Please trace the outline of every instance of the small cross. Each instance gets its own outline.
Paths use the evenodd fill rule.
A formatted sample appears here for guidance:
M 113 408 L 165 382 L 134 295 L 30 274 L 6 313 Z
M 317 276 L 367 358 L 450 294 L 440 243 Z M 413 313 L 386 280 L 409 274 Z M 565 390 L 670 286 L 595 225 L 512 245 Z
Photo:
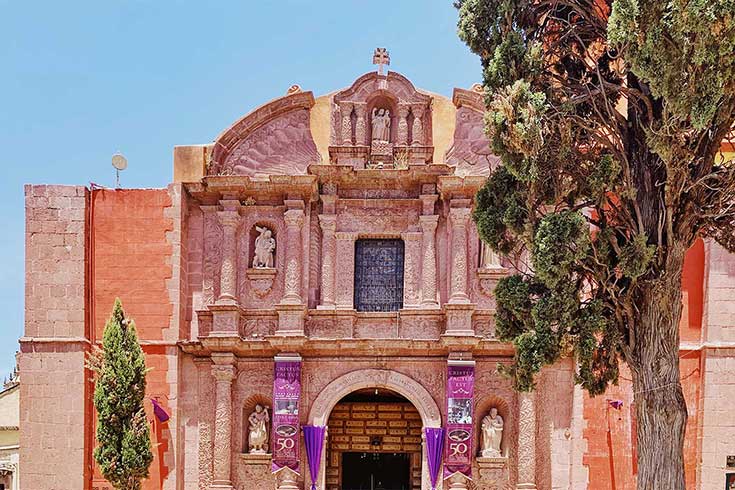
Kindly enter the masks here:
M 376 48 L 373 55 L 373 59 L 372 63 L 379 66 L 378 71 L 378 75 L 383 75 L 383 69 L 384 65 L 390 65 L 390 57 L 387 48 Z

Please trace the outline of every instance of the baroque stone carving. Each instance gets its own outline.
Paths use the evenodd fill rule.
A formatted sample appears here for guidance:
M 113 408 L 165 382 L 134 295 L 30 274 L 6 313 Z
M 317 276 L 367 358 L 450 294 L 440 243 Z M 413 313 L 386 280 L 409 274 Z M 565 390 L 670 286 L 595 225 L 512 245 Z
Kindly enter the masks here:
M 389 109 L 381 108 L 374 108 L 372 112 L 372 141 L 389 142 L 390 140 L 390 125 L 391 127 L 390 113 Z
M 249 428 L 248 438 L 249 452 L 263 454 L 268 452 L 269 433 L 268 429 L 270 421 L 268 409 L 257 403 L 254 413 L 253 411 L 248 418 Z
M 257 173 L 272 174 L 305 174 L 307 164 L 319 162 L 319 156 L 311 135 L 309 112 L 315 101 L 312 93 L 293 90 L 290 94 L 263 105 L 240 119 L 218 136 L 214 143 L 207 167 L 207 175 L 230 175 L 235 174 L 252 176 Z
M 488 458 L 501 457 L 501 445 L 504 422 L 502 417 L 498 413 L 497 407 L 493 407 L 488 415 L 483 418 L 481 426 L 482 430 L 482 442 L 481 455 Z
M 266 227 L 255 226 L 259 234 L 255 241 L 255 248 L 252 266 L 255 268 L 274 268 L 274 254 L 276 246 L 276 240 L 272 235 L 272 231 Z

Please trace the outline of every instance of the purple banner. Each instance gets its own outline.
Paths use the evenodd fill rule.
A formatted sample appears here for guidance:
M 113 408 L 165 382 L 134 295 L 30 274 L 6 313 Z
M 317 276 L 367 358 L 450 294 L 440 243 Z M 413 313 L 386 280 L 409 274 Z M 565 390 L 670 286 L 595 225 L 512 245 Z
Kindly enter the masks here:
M 450 360 L 448 364 L 447 391 L 447 417 L 444 468 L 445 479 L 458 471 L 470 479 L 473 450 L 473 403 L 474 381 L 474 361 L 458 361 Z
M 426 444 L 426 453 L 430 479 L 431 481 L 431 489 L 436 490 L 436 485 L 440 469 L 444 443 L 445 432 L 443 428 L 429 428 L 424 428 Z
M 299 357 L 276 356 L 275 363 L 273 398 L 272 469 L 273 473 L 287 466 L 298 474 L 300 470 L 299 443 L 299 435 L 300 431 L 299 416 L 301 373 L 301 362 Z
M 317 482 L 324 440 L 325 430 L 325 426 L 317 426 L 307 425 L 303 427 L 305 448 L 307 453 L 307 460 L 309 468 L 311 480 L 311 490 L 316 490 L 316 486 Z

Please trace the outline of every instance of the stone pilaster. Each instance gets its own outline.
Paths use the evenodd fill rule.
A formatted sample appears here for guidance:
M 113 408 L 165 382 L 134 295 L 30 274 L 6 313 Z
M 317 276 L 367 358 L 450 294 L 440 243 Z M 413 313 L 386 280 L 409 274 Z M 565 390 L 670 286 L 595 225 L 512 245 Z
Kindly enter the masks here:
M 536 418 L 535 395 L 533 392 L 527 393 L 523 392 L 519 394 L 519 423 L 518 446 L 518 478 L 517 489 L 522 490 L 535 490 L 536 434 Z
M 414 118 L 412 128 L 412 145 L 417 146 L 424 144 L 424 135 L 422 119 L 424 112 L 424 107 L 421 105 L 413 105 L 411 108 Z
M 409 142 L 408 141 L 408 122 L 407 118 L 409 113 L 410 106 L 406 104 L 399 104 L 398 109 L 398 115 L 397 138 L 397 145 L 402 146 L 407 146 Z
M 467 225 L 470 215 L 470 211 L 469 207 L 451 207 L 449 215 L 452 236 L 450 252 L 452 257 L 451 268 L 450 293 L 449 303 L 456 304 L 465 304 L 470 302 L 467 292 L 468 260 Z M 453 200 L 452 205 L 455 204 Z
M 355 125 L 355 145 L 367 145 L 367 133 L 366 129 L 367 121 L 367 103 L 355 103 L 354 107 L 355 107 L 356 118 Z
M 220 203 L 224 209 L 216 213 L 223 231 L 222 246 L 222 257 L 220 271 L 220 294 L 217 300 L 217 304 L 235 304 L 237 301 L 237 257 L 236 234 L 238 225 L 240 221 L 239 211 L 240 205 L 239 201 L 235 199 L 221 200 Z
M 345 309 L 350 310 L 354 308 L 354 279 L 355 245 L 356 233 L 350 232 L 336 232 L 336 256 L 335 279 L 339 277 L 339 286 L 336 290 L 336 307 L 339 309 Z
M 422 232 L 406 232 L 401 235 L 405 243 L 404 268 L 404 308 L 419 308 L 421 304 L 420 284 L 421 278 L 421 254 Z
M 302 303 L 301 293 L 302 287 L 302 228 L 305 220 L 304 207 L 304 202 L 299 200 L 287 200 L 286 204 L 288 208 L 284 214 L 284 218 L 286 225 L 285 287 L 284 296 L 280 304 L 301 305 Z
M 422 230 L 422 262 L 421 273 L 422 306 L 430 308 L 434 307 L 438 307 L 437 294 L 437 284 L 436 255 L 435 236 L 438 223 L 438 215 L 425 215 L 419 217 Z
M 231 459 L 232 453 L 231 449 L 232 431 L 232 383 L 236 376 L 236 368 L 234 364 L 234 354 L 215 353 L 211 355 L 213 361 L 212 372 L 215 382 L 215 418 L 213 472 L 213 479 L 210 489 L 215 490 L 232 490 L 231 469 Z
M 336 242 L 335 234 L 336 228 L 336 215 L 319 215 L 319 221 L 322 232 L 322 258 L 321 281 L 321 303 L 318 307 L 331 308 L 335 307 L 335 264 Z
M 341 118 L 341 144 L 347 146 L 352 146 L 352 126 L 351 115 L 353 106 L 352 103 L 346 102 L 339 103 Z

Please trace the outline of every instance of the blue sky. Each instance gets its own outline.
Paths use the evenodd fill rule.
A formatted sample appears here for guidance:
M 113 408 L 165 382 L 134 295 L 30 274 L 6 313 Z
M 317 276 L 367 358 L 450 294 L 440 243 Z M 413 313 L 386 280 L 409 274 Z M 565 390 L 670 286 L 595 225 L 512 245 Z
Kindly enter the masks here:
M 241 1 L 175 2 L 147 0 L 109 0 L 90 2 L 41 2 L 0 0 L 0 164 L 2 168 L 0 211 L 5 223 L 0 249 L 5 264 L 0 270 L 0 310 L 5 312 L 0 327 L 0 376 L 12 369 L 17 342 L 23 328 L 24 234 L 23 183 L 114 185 L 110 156 L 119 149 L 128 157 L 129 167 L 120 178 L 123 187 L 163 187 L 171 180 L 173 145 L 209 143 L 221 130 L 258 105 L 283 94 L 294 83 L 319 95 L 350 84 L 356 77 L 373 69 L 371 58 L 374 47 L 385 46 L 391 51 L 391 69 L 402 73 L 422 88 L 450 96 L 454 86 L 467 88 L 481 77 L 479 62 L 456 37 L 456 12 L 450 0 L 374 1 Z

